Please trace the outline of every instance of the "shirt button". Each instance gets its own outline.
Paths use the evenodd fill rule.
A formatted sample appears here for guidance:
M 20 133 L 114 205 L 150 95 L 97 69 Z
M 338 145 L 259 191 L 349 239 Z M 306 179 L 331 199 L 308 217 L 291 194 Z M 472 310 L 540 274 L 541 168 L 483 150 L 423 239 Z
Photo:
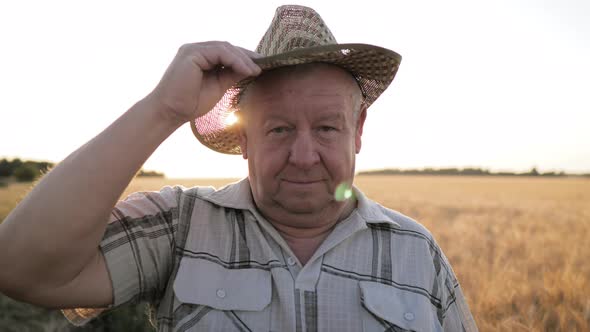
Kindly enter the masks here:
M 404 318 L 409 321 L 413 321 L 415 317 L 413 313 L 411 312 L 407 312 L 404 314 Z
M 292 265 L 291 266 L 296 264 L 296 262 L 294 258 L 292 257 L 288 257 L 287 261 L 288 265 Z
M 226 294 L 226 293 L 223 289 L 219 289 L 216 291 L 216 295 L 220 298 L 225 298 Z

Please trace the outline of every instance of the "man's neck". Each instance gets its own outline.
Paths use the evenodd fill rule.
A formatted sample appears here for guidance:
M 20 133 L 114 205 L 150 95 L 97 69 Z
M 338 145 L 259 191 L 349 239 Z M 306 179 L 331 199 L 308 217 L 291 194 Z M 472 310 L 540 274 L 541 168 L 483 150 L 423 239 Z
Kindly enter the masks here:
M 350 201 L 345 207 L 339 215 L 334 217 L 333 221 L 318 223 L 318 227 L 305 227 L 305 228 L 294 226 L 291 224 L 280 222 L 270 219 L 268 220 L 283 238 L 302 264 L 305 265 L 339 222 L 345 219 L 349 216 L 356 206 L 356 201 Z

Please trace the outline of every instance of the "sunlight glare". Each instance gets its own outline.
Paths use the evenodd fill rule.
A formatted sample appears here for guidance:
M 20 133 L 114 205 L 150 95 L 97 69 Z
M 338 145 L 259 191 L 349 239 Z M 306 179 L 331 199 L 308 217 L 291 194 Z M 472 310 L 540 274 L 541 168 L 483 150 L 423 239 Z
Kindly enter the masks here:
M 225 121 L 226 125 L 230 126 L 233 125 L 238 122 L 238 118 L 235 114 L 235 112 L 231 112 L 225 119 Z

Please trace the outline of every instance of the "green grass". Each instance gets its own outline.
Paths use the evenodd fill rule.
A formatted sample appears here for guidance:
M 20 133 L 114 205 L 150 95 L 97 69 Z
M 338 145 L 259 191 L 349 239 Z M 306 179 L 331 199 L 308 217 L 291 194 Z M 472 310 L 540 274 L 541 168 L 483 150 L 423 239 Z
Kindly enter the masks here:
M 0 331 L 5 332 L 29 332 L 45 331 L 49 332 L 68 331 L 76 332 L 89 331 L 125 331 L 133 332 L 154 331 L 147 318 L 147 305 L 143 304 L 132 306 L 127 306 L 107 313 L 92 321 L 83 327 L 76 327 L 70 324 L 64 317 L 59 310 L 52 310 L 42 308 L 25 303 L 19 302 L 0 294 Z

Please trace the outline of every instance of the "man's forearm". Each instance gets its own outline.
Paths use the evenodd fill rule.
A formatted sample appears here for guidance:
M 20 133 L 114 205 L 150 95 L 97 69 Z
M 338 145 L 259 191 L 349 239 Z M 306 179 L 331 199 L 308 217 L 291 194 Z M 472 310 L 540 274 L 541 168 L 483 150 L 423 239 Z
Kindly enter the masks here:
M 58 286 L 73 279 L 95 254 L 113 207 L 124 190 L 144 162 L 166 138 L 176 130 L 181 124 L 164 117 L 156 108 L 158 104 L 147 98 L 140 101 L 102 132 L 62 161 L 42 179 L 8 216 L 0 226 L 0 292 L 16 293 L 36 287 Z

